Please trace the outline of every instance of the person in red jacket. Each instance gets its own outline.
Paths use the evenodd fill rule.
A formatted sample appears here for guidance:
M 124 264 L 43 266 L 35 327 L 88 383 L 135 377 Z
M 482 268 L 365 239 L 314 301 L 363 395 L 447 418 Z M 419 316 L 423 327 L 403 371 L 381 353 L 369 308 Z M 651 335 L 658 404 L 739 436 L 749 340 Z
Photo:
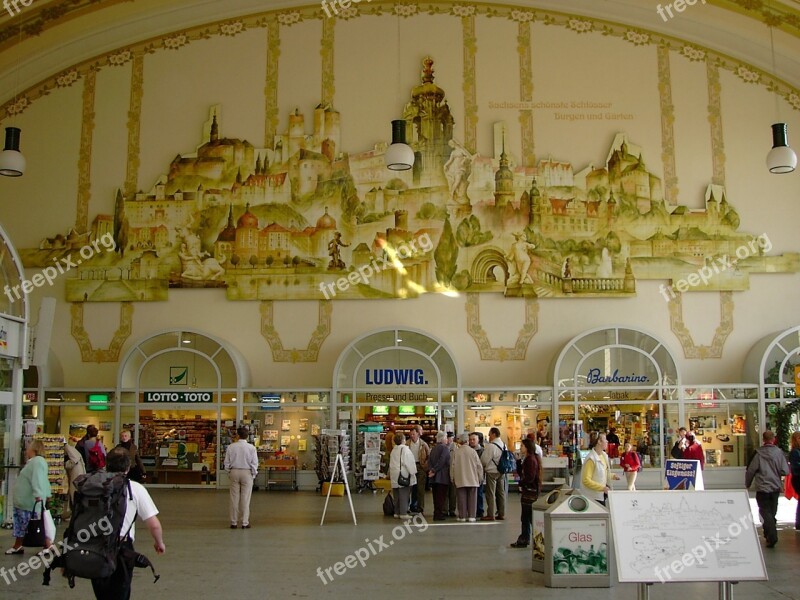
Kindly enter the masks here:
M 638 473 L 641 468 L 641 462 L 638 454 L 635 450 L 632 444 L 629 442 L 625 444 L 624 451 L 620 458 L 620 464 L 625 474 L 627 482 L 627 490 L 631 491 L 635 491 L 635 483 Z
M 687 447 L 683 451 L 682 459 L 697 460 L 700 462 L 700 468 L 703 469 L 705 458 L 703 449 L 700 443 L 697 442 L 693 431 L 691 431 L 686 434 Z

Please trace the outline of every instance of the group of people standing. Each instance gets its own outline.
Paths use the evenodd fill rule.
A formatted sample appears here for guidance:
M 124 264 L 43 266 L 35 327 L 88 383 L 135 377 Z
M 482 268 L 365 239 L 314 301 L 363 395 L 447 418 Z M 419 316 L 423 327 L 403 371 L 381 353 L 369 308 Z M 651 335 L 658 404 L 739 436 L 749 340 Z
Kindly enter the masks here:
M 504 519 L 507 488 L 505 481 L 498 469 L 498 462 L 506 447 L 501 438 L 499 428 L 493 427 L 489 432 L 488 443 L 484 443 L 481 433 L 462 433 L 456 438 L 452 433 L 438 432 L 433 450 L 421 437 L 422 427 L 416 424 L 409 433 L 409 441 L 402 432 L 389 433 L 387 448 L 389 452 L 389 476 L 393 492 L 396 518 L 410 518 L 411 514 L 425 514 L 425 491 L 429 480 L 433 491 L 433 521 L 442 521 L 449 517 L 454 517 L 460 522 L 492 521 Z
M 407 442 L 404 433 L 390 431 L 387 435 L 387 450 L 389 454 L 389 473 L 394 501 L 394 517 L 405 519 L 423 513 L 426 483 L 430 481 L 433 493 L 433 521 L 443 521 L 452 516 L 459 522 L 495 521 L 505 519 L 509 480 L 499 467 L 501 459 L 507 448 L 497 427 L 490 428 L 487 441 L 481 432 L 463 433 L 457 436 L 449 432 L 438 431 L 433 449 L 421 438 L 421 426 L 413 426 Z M 541 487 L 541 449 L 535 442 L 535 434 L 530 434 L 522 441 L 520 457 L 517 463 L 521 508 L 521 533 L 511 548 L 525 548 L 530 545 L 532 529 L 532 505 L 538 498 Z

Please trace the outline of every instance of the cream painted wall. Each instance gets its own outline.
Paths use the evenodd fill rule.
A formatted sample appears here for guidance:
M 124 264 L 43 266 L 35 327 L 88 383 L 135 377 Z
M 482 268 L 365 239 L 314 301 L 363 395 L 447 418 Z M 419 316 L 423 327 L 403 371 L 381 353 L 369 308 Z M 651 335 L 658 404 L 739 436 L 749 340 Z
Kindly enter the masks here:
M 663 339 L 677 358 L 685 383 L 738 382 L 745 353 L 765 334 L 798 324 L 795 309 L 799 275 L 753 275 L 751 291 L 735 293 L 734 331 L 728 339 L 722 359 L 687 360 L 670 326 L 667 306 L 658 291 L 659 282 L 637 282 L 638 297 L 622 299 L 539 300 L 538 330 L 523 361 L 482 361 L 467 328 L 465 299 L 431 295 L 408 301 L 334 301 L 331 331 L 316 363 L 276 363 L 261 333 L 258 302 L 229 302 L 220 290 L 171 290 L 168 303 L 135 303 L 131 334 L 121 352 L 163 328 L 197 329 L 230 341 L 247 359 L 254 387 L 329 387 L 336 358 L 353 338 L 377 328 L 400 326 L 418 328 L 442 339 L 454 354 L 465 387 L 543 385 L 549 381 L 551 361 L 568 340 L 587 329 L 615 324 L 645 329 Z M 534 23 L 531 27 L 535 101 L 595 100 L 613 103 L 612 111 L 634 114 L 632 121 L 556 121 L 553 109 L 535 110 L 535 154 L 571 161 L 577 169 L 603 162 L 616 132 L 626 131 L 631 141 L 643 147 L 648 168 L 663 176 L 661 120 L 655 45 L 636 46 L 618 38 Z M 139 187 L 148 191 L 175 155 L 196 148 L 210 105 L 222 103 L 221 134 L 263 146 L 267 30 L 255 28 L 235 37 L 216 36 L 173 50 L 159 50 L 145 56 Z M 456 138 L 464 137 L 462 20 L 448 15 L 421 15 L 400 19 L 401 43 L 397 44 L 397 18 L 386 15 L 338 21 L 334 29 L 334 106 L 341 112 L 343 149 L 358 153 L 389 137 L 389 120 L 397 118 L 419 78 L 420 60 L 429 53 L 436 59 L 436 83 L 444 88 L 456 121 Z M 18 118 L 30 171 L 22 179 L 0 181 L 0 196 L 19 207 L 0 216 L 17 247 L 35 247 L 43 237 L 65 232 L 75 221 L 83 80 L 36 101 Z M 768 233 L 776 253 L 800 251 L 796 231 L 800 213 L 800 175 L 770 176 L 763 165 L 774 115 L 773 97 L 761 86 L 748 84 L 724 69 L 721 73 L 727 197 L 740 214 L 743 232 Z M 519 101 L 518 23 L 505 19 L 476 17 L 477 149 L 486 156 L 492 152 L 492 123 L 503 119 L 508 125 L 508 150 L 518 162 L 522 149 L 517 110 L 489 109 L 489 102 Z M 705 63 L 693 63 L 673 52 L 670 56 L 675 122 L 676 163 L 681 203 L 698 209 L 712 172 Z M 98 72 L 89 215 L 112 212 L 115 189 L 125 182 L 131 63 Z M 311 111 L 321 100 L 320 20 L 281 27 L 278 97 L 282 133 L 295 106 L 305 113 L 309 131 Z M 116 382 L 118 364 L 84 362 L 70 331 L 72 321 L 61 281 L 32 295 L 34 310 L 44 294 L 59 298 L 52 344 L 68 387 L 110 387 Z M 494 346 L 513 346 L 524 319 L 524 301 L 483 293 L 480 298 L 482 324 Z M 275 302 L 275 322 L 285 348 L 304 348 L 318 320 L 316 302 Z M 719 323 L 719 295 L 712 292 L 684 295 L 684 319 L 697 344 L 709 344 Z M 119 304 L 85 304 L 84 325 L 95 348 L 107 347 L 119 322 Z M 783 101 L 780 108 L 798 145 L 800 115 Z M 400 73 L 396 74 L 398 49 L 402 51 Z

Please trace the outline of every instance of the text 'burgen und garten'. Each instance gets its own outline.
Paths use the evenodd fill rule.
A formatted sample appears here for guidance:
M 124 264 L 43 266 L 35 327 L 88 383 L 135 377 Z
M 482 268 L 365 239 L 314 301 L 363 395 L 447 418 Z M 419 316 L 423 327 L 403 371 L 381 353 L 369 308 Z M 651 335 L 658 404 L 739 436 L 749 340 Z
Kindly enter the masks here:
M 613 103 L 609 102 L 577 101 L 569 101 L 551 102 L 547 101 L 531 102 L 497 102 L 489 101 L 489 108 L 535 109 L 610 109 Z

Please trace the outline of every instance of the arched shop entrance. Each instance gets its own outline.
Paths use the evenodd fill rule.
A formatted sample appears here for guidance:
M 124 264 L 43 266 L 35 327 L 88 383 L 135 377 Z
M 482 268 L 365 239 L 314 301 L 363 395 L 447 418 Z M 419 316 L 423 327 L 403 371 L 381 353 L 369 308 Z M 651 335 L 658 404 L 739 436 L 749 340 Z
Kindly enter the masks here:
M 783 434 L 789 434 L 800 429 L 800 408 L 786 415 L 787 419 L 785 423 L 779 423 L 780 410 L 788 405 L 797 406 L 800 387 L 800 325 L 790 329 L 767 336 L 754 345 L 746 358 L 743 373 L 746 380 L 757 381 L 760 401 L 760 422 L 764 422 L 767 429 L 778 432 L 781 427 L 788 428 Z M 756 438 L 756 446 L 760 444 Z
M 408 431 L 413 424 L 421 424 L 429 441 L 438 429 L 456 429 L 456 425 L 463 422 L 463 410 L 459 401 L 460 374 L 451 353 L 443 342 L 421 331 L 402 328 L 392 328 L 369 333 L 351 342 L 341 354 L 335 366 L 333 379 L 334 427 L 349 430 L 354 440 L 358 425 L 381 423 L 385 431 L 391 423 L 399 431 Z M 357 443 L 353 450 L 358 453 Z
M 239 419 L 236 403 L 249 377 L 246 363 L 234 348 L 225 342 L 203 333 L 189 330 L 169 330 L 152 336 L 131 348 L 121 362 L 117 384 L 119 407 L 116 417 L 116 431 L 127 428 L 135 432 L 136 441 L 153 484 L 171 486 L 182 485 L 216 486 L 220 462 L 228 445 L 233 441 L 232 433 Z
M 554 371 L 554 398 L 553 413 L 559 416 L 553 428 L 553 438 L 556 443 L 561 443 L 568 454 L 580 450 L 587 452 L 589 435 L 591 431 L 605 432 L 613 427 L 622 442 L 634 441 L 644 457 L 643 485 L 653 478 L 660 479 L 665 457 L 669 456 L 672 434 L 682 420 L 679 401 L 680 378 L 675 359 L 664 343 L 649 333 L 624 327 L 606 327 L 586 332 L 572 339 L 558 356 Z M 609 446 L 609 456 L 617 462 L 620 448 Z

